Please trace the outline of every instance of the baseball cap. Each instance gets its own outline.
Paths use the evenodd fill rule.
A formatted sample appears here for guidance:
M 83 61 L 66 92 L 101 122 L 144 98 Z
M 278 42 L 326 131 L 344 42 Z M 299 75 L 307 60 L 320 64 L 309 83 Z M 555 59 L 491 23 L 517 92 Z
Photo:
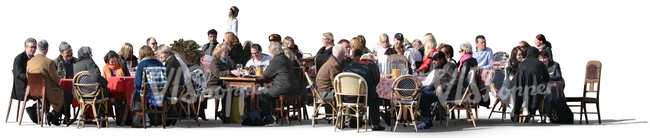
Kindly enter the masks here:
M 435 60 L 438 59 L 444 59 L 445 57 L 445 56 L 444 52 L 436 52 L 436 54 L 434 54 L 431 58 Z
M 399 40 L 403 40 L 403 38 L 404 38 L 402 33 L 396 33 L 394 36 L 394 38 Z

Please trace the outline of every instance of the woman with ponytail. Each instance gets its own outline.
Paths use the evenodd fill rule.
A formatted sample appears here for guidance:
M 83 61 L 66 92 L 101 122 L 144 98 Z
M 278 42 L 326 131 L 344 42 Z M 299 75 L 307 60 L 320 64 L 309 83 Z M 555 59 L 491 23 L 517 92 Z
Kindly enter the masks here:
M 232 6 L 229 11 L 228 17 L 229 15 L 228 23 L 228 27 L 226 32 L 233 32 L 237 37 L 238 35 L 238 22 L 237 18 L 238 16 L 239 10 L 236 6 Z

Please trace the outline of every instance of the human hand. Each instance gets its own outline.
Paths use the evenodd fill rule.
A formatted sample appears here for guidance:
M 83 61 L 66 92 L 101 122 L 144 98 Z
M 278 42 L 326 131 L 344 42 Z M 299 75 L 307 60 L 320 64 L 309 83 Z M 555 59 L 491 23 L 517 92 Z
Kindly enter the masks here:
M 235 75 L 236 76 L 240 76 L 243 74 L 237 70 L 231 70 L 231 74 Z

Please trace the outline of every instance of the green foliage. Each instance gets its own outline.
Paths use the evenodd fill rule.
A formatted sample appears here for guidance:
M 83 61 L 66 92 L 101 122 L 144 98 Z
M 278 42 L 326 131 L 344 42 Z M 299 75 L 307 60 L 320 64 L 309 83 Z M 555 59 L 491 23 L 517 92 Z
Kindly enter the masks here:
M 199 64 L 201 59 L 204 54 L 200 49 L 201 49 L 200 45 L 198 44 L 193 40 L 189 40 L 179 39 L 180 40 L 175 40 L 173 44 L 171 44 L 171 49 L 176 53 L 180 55 L 178 56 L 184 57 L 184 62 L 188 65 L 192 65 Z

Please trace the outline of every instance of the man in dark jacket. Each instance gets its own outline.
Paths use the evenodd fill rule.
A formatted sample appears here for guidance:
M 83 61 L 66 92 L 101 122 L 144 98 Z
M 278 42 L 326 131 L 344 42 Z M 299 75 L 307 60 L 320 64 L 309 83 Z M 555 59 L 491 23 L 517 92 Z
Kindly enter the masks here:
M 269 53 L 272 57 L 268 67 L 264 71 L 263 75 L 266 80 L 271 81 L 268 86 L 259 89 L 260 107 L 262 113 L 265 117 L 265 123 L 269 124 L 274 122 L 273 118 L 270 113 L 272 109 L 272 101 L 281 95 L 295 95 L 299 94 L 299 90 L 298 81 L 293 68 L 293 63 L 283 52 L 281 44 L 277 42 L 273 42 L 269 47 Z
M 110 98 L 109 101 L 115 106 L 114 110 L 116 111 L 116 121 L 118 125 L 121 125 L 122 115 L 123 115 L 124 107 L 122 101 L 116 101 L 107 86 L 108 82 L 105 78 L 101 76 L 101 71 L 92 58 L 93 54 L 91 48 L 87 46 L 82 46 L 78 51 L 79 61 L 75 64 L 74 69 L 74 74 L 84 71 L 88 71 L 91 76 L 95 82 L 99 83 L 100 89 L 103 89 L 104 93 L 104 97 Z M 100 109 L 99 116 L 103 116 L 104 112 L 103 114 Z
M 365 57 L 359 61 L 355 61 L 348 64 L 342 72 L 348 72 L 357 74 L 361 76 L 366 80 L 368 91 L 367 90 L 368 96 L 367 101 L 368 99 L 369 112 L 370 120 L 372 124 L 371 129 L 374 131 L 380 131 L 386 128 L 380 125 L 381 121 L 379 115 L 380 115 L 379 111 L 380 101 L 376 89 L 377 86 L 380 81 L 380 73 L 378 65 L 375 63 L 374 59 L 365 59 Z M 346 102 L 352 102 L 356 101 L 357 97 L 345 97 L 342 99 Z M 355 127 L 360 124 L 349 124 L 351 127 Z M 348 121 L 351 123 L 353 122 L 356 123 L 356 121 Z M 371 58 L 373 56 L 366 56 Z
M 217 39 L 217 34 L 218 34 L 216 30 L 214 29 L 210 29 L 212 30 L 209 30 L 207 34 L 208 34 L 209 43 L 206 43 L 206 44 L 202 46 L 202 51 L 204 54 L 205 55 L 211 56 L 214 49 L 218 43 L 216 39 Z
M 32 38 L 28 38 L 24 43 L 25 51 L 17 55 L 14 60 L 13 67 L 13 86 L 12 91 L 11 98 L 20 101 L 24 100 L 27 83 L 26 68 L 28 60 L 34 57 L 34 53 L 36 52 L 36 47 L 37 43 L 36 39 Z M 36 111 L 35 108 L 37 106 L 33 106 L 27 108 L 28 115 L 33 122 L 37 123 Z
M 423 83 L 423 88 L 419 106 L 421 111 L 421 123 L 416 127 L 419 129 L 429 129 L 432 125 L 432 121 L 433 117 L 431 110 L 431 104 L 434 103 L 439 102 L 437 108 L 442 108 L 443 104 L 438 101 L 447 101 L 449 98 L 444 98 L 446 94 L 447 95 L 454 95 L 456 88 L 457 76 L 456 65 L 447 61 L 444 52 L 438 52 L 432 56 L 434 66 L 433 71 L 429 75 Z M 429 78 L 434 78 L 430 81 Z M 440 113 L 435 111 L 434 111 L 434 113 Z
M 513 111 L 511 115 L 513 121 L 518 118 L 520 106 L 523 101 L 528 101 L 527 103 L 529 114 L 533 115 L 535 111 L 539 108 L 539 104 L 543 98 L 545 90 L 539 90 L 537 84 L 547 84 L 550 79 L 548 71 L 545 64 L 538 59 L 539 51 L 535 49 L 527 49 L 526 52 L 526 58 L 518 64 L 519 71 L 514 75 L 515 82 L 510 84 L 511 89 L 515 89 L 511 91 L 516 94 L 515 101 L 515 105 Z M 531 118 L 527 117 L 525 123 Z

